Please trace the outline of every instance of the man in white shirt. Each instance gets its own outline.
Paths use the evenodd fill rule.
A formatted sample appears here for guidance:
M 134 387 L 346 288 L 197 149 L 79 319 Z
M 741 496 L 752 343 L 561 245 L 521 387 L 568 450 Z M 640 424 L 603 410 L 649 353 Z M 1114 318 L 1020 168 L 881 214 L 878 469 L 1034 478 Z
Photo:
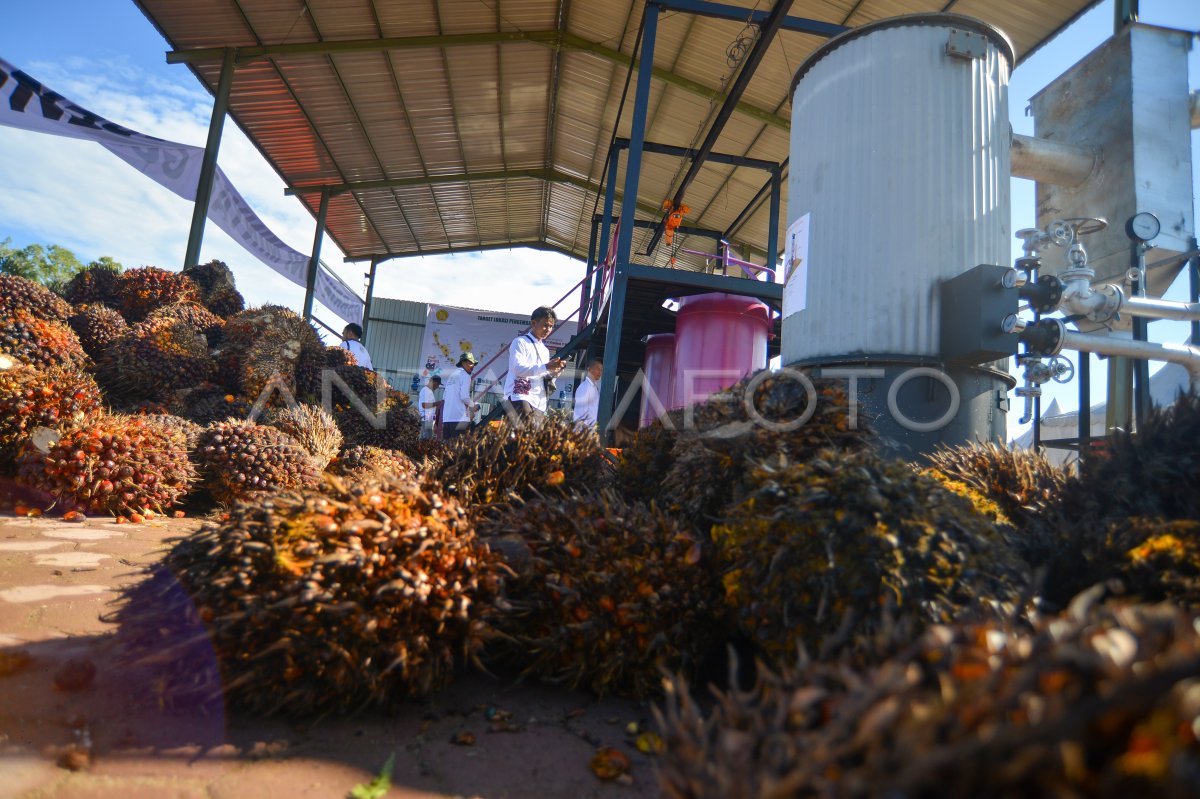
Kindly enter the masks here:
M 508 368 L 504 385 L 504 393 L 518 419 L 539 421 L 545 417 L 547 406 L 547 394 L 544 383 L 546 378 L 558 377 L 566 364 L 562 358 L 551 358 L 544 341 L 553 331 L 557 320 L 554 309 L 544 306 L 535 309 L 531 316 L 530 331 L 514 338 L 509 348 Z
M 603 369 L 603 361 L 599 358 L 592 357 L 575 393 L 573 418 L 577 426 L 586 429 L 594 429 L 598 421 L 598 413 L 600 396 L 599 385 Z
M 362 327 L 354 322 L 346 325 L 341 335 L 343 339 L 342 347 L 350 351 L 357 365 L 370 370 L 374 369 L 372 360 L 365 346 L 361 343 Z
M 450 440 L 469 428 L 474 415 L 480 406 L 473 400 L 471 389 L 471 374 L 478 361 L 470 351 L 461 354 L 456 367 L 445 380 L 442 415 L 444 440 Z
M 420 436 L 421 441 L 435 438 L 438 413 L 443 402 L 436 398 L 435 392 L 441 385 L 441 379 L 439 375 L 432 375 L 420 390 L 418 400 L 419 411 L 422 422 Z

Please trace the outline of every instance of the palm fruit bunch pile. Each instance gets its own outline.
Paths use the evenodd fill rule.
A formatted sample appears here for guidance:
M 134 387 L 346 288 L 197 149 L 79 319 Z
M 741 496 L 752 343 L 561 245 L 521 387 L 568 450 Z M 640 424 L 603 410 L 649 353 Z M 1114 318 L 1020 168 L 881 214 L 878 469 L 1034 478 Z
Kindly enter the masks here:
M 1041 583 L 1050 574 L 1061 570 L 1078 555 L 1078 547 L 1072 540 L 1071 525 L 1063 514 L 1062 493 L 1070 474 L 1067 468 L 1054 465 L 1043 453 L 1022 449 L 1012 449 L 991 443 L 982 443 L 939 448 L 928 457 L 929 465 L 928 473 L 949 489 L 970 498 L 982 512 L 993 514 L 998 523 L 1008 526 L 1010 542 L 1018 555 L 1033 568 L 1043 572 Z
M 351 486 L 331 477 L 324 490 L 275 494 L 256 504 L 238 504 L 220 525 L 210 525 L 178 541 L 143 581 L 126 588 L 114 619 L 120 623 L 126 661 L 166 664 L 160 677 L 164 702 L 186 706 L 222 696 L 231 706 L 253 713 L 299 716 L 352 711 L 371 706 L 393 708 L 408 697 L 425 696 L 447 684 L 458 666 L 476 660 L 487 636 L 498 586 L 495 558 L 477 539 L 458 504 L 405 481 L 382 479 Z M 220 675 L 196 670 L 210 649 L 215 651 Z
M 1095 604 L 1081 596 L 1069 613 L 1041 621 L 1033 628 L 1000 623 L 955 623 L 933 627 L 908 644 L 905 656 L 861 670 L 839 662 L 807 661 L 779 676 L 763 672 L 753 691 L 721 693 L 707 718 L 681 682 L 675 680 L 659 720 L 666 741 L 658 772 L 663 795 L 672 799 L 767 796 L 979 798 L 983 799 L 1031 796 L 1118 799 L 1135 796 L 1180 797 L 1200 795 L 1200 636 L 1193 616 L 1171 605 Z
M 91 366 L 91 361 L 73 330 L 65 323 L 72 312 L 71 306 L 49 290 L 35 282 L 19 276 L 0 274 L 0 353 L 8 354 L 18 361 L 40 367 L 61 366 L 85 369 Z
M 38 368 L 20 363 L 6 355 L 0 355 L 0 473 L 10 473 L 15 466 L 15 460 L 23 442 L 39 428 L 60 431 L 83 424 L 103 408 L 103 400 L 99 387 L 88 374 L 72 369 L 59 367 Z
M 128 333 L 129 327 L 119 312 L 106 305 L 98 303 L 76 305 L 67 322 L 77 335 L 83 349 L 92 359 L 97 359 L 118 340 Z
M 490 514 L 478 525 L 480 538 L 502 554 L 517 576 L 506 583 L 505 597 L 513 609 L 495 621 L 503 642 L 498 649 L 508 661 L 549 682 L 643 699 L 661 692 L 663 669 L 692 671 L 714 643 L 720 626 L 713 623 L 722 610 L 721 585 L 696 534 L 662 513 L 642 505 L 628 504 L 609 491 L 562 497 L 540 497 Z
M 623 448 L 614 475 L 614 485 L 626 499 L 649 502 L 655 502 L 660 494 L 663 478 L 674 462 L 673 450 L 678 438 L 678 431 L 682 425 L 682 413 L 672 412 L 667 415 L 667 422 L 660 418 L 638 431 L 631 444 Z
M 1167 599 L 1200 608 L 1200 493 L 1195 490 L 1200 481 L 1200 396 L 1193 394 L 1180 397 L 1172 406 L 1152 409 L 1139 423 L 1137 433 L 1117 433 L 1109 438 L 1105 453 L 1086 457 L 1063 488 L 1064 517 L 1069 520 L 1068 534 L 1079 549 L 1079 557 L 1063 561 L 1063 568 L 1047 579 L 1061 590 L 1079 590 L 1096 581 L 1119 577 L 1131 592 L 1149 601 Z
M 218 260 L 214 260 L 203 264 L 184 268 L 181 273 L 192 281 L 199 289 L 201 303 L 214 314 L 223 318 L 231 316 L 245 309 L 245 300 L 236 287 L 234 277 L 228 265 Z
M 182 301 L 160 307 L 149 314 L 142 324 L 165 323 L 184 323 L 202 334 L 211 347 L 219 343 L 225 320 L 213 313 L 200 303 L 189 301 Z
M 418 456 L 418 445 L 420 430 L 420 419 L 407 394 L 393 389 L 381 375 L 345 361 L 353 358 L 346 349 L 329 347 L 323 357 L 335 418 L 347 444 L 398 450 L 410 456 Z
M 356 445 L 342 449 L 328 466 L 328 472 L 354 482 L 374 476 L 388 476 L 409 479 L 417 479 L 420 471 L 418 466 L 410 457 L 399 451 L 370 446 Z
M 92 417 L 85 426 L 72 427 L 45 441 L 33 437 L 26 439 L 18 456 L 18 479 L 23 483 L 50 493 L 65 507 L 92 513 L 106 513 L 118 516 L 162 514 L 182 500 L 196 478 L 194 466 L 190 463 L 186 446 L 172 430 L 146 417 L 114 414 Z
M 190 452 L 195 449 L 200 435 L 203 430 L 202 426 L 182 417 L 171 414 L 143 414 L 143 418 L 161 427 L 174 437 L 183 446 Z
M 747 479 L 749 495 L 711 530 L 723 570 L 726 598 L 744 632 L 774 661 L 790 662 L 799 645 L 826 658 L 842 648 L 864 658 L 878 657 L 863 643 L 888 624 L 903 620 L 916 630 L 972 613 L 1001 618 L 1018 612 L 1029 578 L 1027 568 L 1011 550 L 1000 531 L 966 499 L 943 488 L 935 479 L 916 473 L 906 462 L 887 460 L 872 451 L 818 450 L 807 461 L 793 462 L 781 454 L 754 467 Z
M 117 293 L 120 282 L 121 271 L 117 268 L 103 264 L 95 264 L 75 274 L 63 287 L 62 295 L 70 304 L 99 304 L 115 308 L 117 304 Z
M 742 481 L 748 463 L 779 453 L 796 462 L 822 448 L 857 449 L 867 446 L 874 439 L 864 418 L 851 418 L 844 380 L 810 377 L 805 373 L 789 370 L 776 373 L 763 371 L 741 381 L 682 413 L 684 423 L 671 450 L 672 463 L 663 474 L 657 500 L 664 508 L 689 520 L 704 532 L 730 505 L 742 500 L 746 489 Z
M 319 470 L 324 470 L 342 448 L 343 436 L 332 416 L 318 406 L 303 404 L 299 404 L 290 407 L 269 409 L 264 419 L 265 423 L 280 430 L 288 435 L 303 447 Z
M 114 300 L 117 308 L 128 323 L 134 324 L 143 321 L 153 310 L 182 301 L 198 301 L 200 296 L 198 288 L 192 281 L 180 274 L 156 267 L 147 266 L 124 271 L 120 274 L 116 287 Z
M 216 362 L 210 357 L 206 338 L 200 330 L 182 319 L 176 320 L 167 315 L 134 324 L 127 333 L 104 352 L 97 371 L 98 378 L 113 399 L 126 404 L 144 400 L 169 401 L 178 392 L 208 380 L 216 374 Z
M 520 497 L 529 498 L 535 493 L 564 495 L 572 491 L 581 492 L 596 489 L 606 484 L 611 477 L 597 437 L 590 431 L 583 430 L 564 420 L 548 419 L 541 425 L 504 425 L 484 428 L 472 434 L 457 437 L 447 446 L 445 458 L 436 475 L 450 493 L 470 510 Z
M 319 469 L 299 442 L 277 428 L 236 419 L 212 423 L 202 431 L 194 452 L 206 487 L 218 502 L 230 504 L 240 499 L 260 499 L 276 492 L 316 487 L 319 481 Z

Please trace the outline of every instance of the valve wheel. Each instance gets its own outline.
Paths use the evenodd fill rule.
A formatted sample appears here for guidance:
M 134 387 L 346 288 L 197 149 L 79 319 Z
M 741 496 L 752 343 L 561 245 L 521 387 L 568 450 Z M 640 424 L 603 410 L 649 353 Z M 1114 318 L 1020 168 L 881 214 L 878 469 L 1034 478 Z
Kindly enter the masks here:
M 1049 359 L 1048 366 L 1050 369 L 1052 378 L 1056 383 L 1065 384 L 1070 382 L 1075 377 L 1075 367 L 1073 361 L 1061 356 L 1054 356 Z
M 1105 219 L 1101 218 L 1077 217 L 1079 218 L 1067 218 L 1058 221 L 1070 226 L 1074 229 L 1076 236 L 1086 235 L 1102 231 L 1108 227 L 1108 223 Z

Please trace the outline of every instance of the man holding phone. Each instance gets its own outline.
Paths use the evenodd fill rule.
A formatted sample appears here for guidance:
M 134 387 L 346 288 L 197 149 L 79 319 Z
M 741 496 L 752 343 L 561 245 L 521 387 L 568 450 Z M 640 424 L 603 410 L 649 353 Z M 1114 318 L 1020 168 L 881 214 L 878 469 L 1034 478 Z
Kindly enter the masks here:
M 508 368 L 504 386 L 504 395 L 520 419 L 539 422 L 545 417 L 548 398 L 545 383 L 547 378 L 553 379 L 563 371 L 566 362 L 560 358 L 551 358 L 544 342 L 555 329 L 557 318 L 553 309 L 543 306 L 534 310 L 531 316 L 530 331 L 515 338 L 509 346 Z

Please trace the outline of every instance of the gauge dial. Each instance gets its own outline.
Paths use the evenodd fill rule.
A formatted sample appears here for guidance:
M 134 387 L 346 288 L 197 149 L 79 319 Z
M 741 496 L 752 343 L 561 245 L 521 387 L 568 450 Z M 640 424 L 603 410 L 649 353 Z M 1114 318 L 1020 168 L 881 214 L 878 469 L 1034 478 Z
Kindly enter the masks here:
M 1142 242 L 1147 242 L 1157 237 L 1161 229 L 1161 224 L 1158 218 L 1151 212 L 1140 212 L 1130 217 L 1126 224 L 1126 232 L 1129 238 Z

